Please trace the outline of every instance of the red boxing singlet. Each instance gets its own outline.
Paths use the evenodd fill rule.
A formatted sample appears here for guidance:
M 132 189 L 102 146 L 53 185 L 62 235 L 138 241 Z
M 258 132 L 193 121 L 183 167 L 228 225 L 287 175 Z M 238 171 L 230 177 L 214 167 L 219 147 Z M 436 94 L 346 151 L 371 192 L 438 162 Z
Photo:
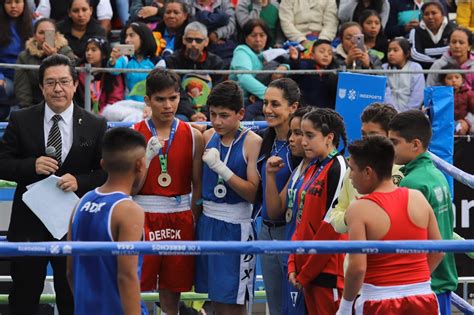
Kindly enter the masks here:
M 194 148 L 192 128 L 186 123 L 179 121 L 173 143 L 168 153 L 168 172 L 172 179 L 171 183 L 168 187 L 164 188 L 159 185 L 157 181 L 161 171 L 160 162 L 158 156 L 154 157 L 151 161 L 146 179 L 139 195 L 155 195 L 168 197 L 189 194 L 191 191 L 191 186 Z M 133 126 L 134 129 L 144 135 L 147 142 L 153 135 L 145 119 Z M 168 152 L 168 140 L 166 140 L 163 149 Z
M 371 284 L 377 286 L 392 286 L 417 283 L 430 280 L 430 272 L 426 254 L 396 254 L 371 254 L 367 255 L 367 268 L 364 283 Z M 377 192 L 361 197 L 361 199 L 369 200 L 374 202 L 386 212 L 390 219 L 390 228 L 386 235 L 381 240 L 428 240 L 428 231 L 415 225 L 409 217 L 408 208 L 409 190 L 406 188 L 399 188 L 389 193 L 381 193 Z

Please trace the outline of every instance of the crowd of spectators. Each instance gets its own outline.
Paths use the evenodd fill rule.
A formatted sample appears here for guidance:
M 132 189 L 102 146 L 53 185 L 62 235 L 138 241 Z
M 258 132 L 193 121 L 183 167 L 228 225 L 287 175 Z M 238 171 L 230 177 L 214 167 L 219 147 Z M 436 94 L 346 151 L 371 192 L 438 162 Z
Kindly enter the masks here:
M 236 1 L 214 0 L 68 0 L 0 0 L 0 27 L 7 31 L 0 33 L 0 62 L 37 65 L 46 57 L 54 53 L 65 54 L 78 65 L 88 64 L 87 47 L 102 40 L 100 44 L 89 49 L 101 52 L 94 66 L 138 69 L 151 69 L 159 65 L 173 69 L 220 70 L 361 69 L 400 69 L 414 71 L 425 69 L 439 70 L 448 66 L 454 69 L 473 69 L 474 58 L 471 52 L 474 23 L 473 1 L 431 0 L 240 0 Z M 285 75 L 235 74 L 227 76 L 216 74 L 189 74 L 182 76 L 183 93 L 177 117 L 189 121 L 207 121 L 206 99 L 212 87 L 227 78 L 237 81 L 245 93 L 246 120 L 263 120 L 262 108 L 264 92 L 270 82 Z M 132 120 L 148 115 L 143 102 L 145 73 L 111 73 L 106 76 L 95 74 L 91 84 L 91 102 L 96 112 L 103 114 L 109 119 Z M 38 87 L 36 70 L 0 68 L 0 119 L 6 119 L 12 108 L 27 107 L 40 102 L 42 97 Z M 390 73 L 387 81 L 386 100 L 400 111 L 421 107 L 423 99 L 422 91 L 425 86 L 445 85 L 444 78 L 437 74 L 396 74 Z M 304 104 L 317 107 L 335 108 L 337 75 L 291 75 L 300 86 Z M 474 73 L 463 74 L 462 89 L 455 92 L 472 90 Z M 123 50 L 110 48 L 117 44 L 133 45 L 133 52 L 125 56 Z M 82 105 L 84 97 L 84 79 L 75 98 Z M 270 50 L 283 48 L 287 53 L 267 54 Z M 54 43 L 47 40 L 47 32 L 55 32 Z M 104 111 L 110 105 L 120 105 L 115 108 Z

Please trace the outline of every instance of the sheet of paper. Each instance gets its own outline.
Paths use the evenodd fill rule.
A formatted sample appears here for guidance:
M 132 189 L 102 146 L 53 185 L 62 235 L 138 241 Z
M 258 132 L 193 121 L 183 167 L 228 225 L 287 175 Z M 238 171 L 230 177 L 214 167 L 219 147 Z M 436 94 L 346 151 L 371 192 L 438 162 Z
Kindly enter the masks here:
M 278 48 L 274 49 L 270 49 L 263 51 L 263 54 L 265 61 L 269 62 L 279 57 L 288 53 L 287 50 L 281 48 Z
M 61 239 L 67 233 L 69 221 L 72 211 L 79 199 L 75 193 L 71 192 L 65 192 L 58 188 L 57 184 L 59 177 L 52 175 L 47 178 L 29 186 L 29 189 L 23 194 L 22 198 L 25 203 L 42 222 L 50 232 L 54 238 Z

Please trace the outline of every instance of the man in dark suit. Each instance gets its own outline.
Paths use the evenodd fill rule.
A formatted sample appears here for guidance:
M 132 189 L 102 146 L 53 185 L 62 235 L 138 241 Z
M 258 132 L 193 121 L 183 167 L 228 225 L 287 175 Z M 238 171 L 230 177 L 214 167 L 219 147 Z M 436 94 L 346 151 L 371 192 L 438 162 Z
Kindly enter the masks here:
M 13 112 L 3 138 L 0 142 L 0 178 L 17 182 L 18 185 L 14 196 L 11 219 L 7 237 L 9 242 L 56 241 L 41 221 L 21 200 L 27 185 L 41 180 L 54 173 L 59 178 L 58 187 L 65 191 L 74 191 L 79 197 L 105 182 L 106 174 L 100 169 L 101 144 L 106 128 L 106 121 L 90 113 L 73 104 L 72 100 L 78 83 L 76 72 L 67 56 L 53 55 L 43 61 L 39 70 L 39 82 L 45 101 L 38 105 Z M 73 314 L 74 307 L 72 295 L 66 279 L 66 257 L 20 257 L 12 259 L 11 272 L 13 284 L 9 297 L 10 310 L 12 314 L 37 314 L 39 299 L 43 289 L 48 261 L 52 265 L 57 306 L 60 314 Z

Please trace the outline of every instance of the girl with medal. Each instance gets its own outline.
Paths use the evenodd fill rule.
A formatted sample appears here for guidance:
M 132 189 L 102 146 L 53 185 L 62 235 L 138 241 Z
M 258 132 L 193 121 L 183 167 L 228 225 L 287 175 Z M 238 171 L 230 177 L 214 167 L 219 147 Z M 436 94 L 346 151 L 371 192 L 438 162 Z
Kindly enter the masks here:
M 151 71 L 147 77 L 145 103 L 151 110 L 151 117 L 134 125 L 133 128 L 143 134 L 148 142 L 146 150 L 146 159 L 147 175 L 142 188 L 134 199 L 145 211 L 145 221 L 144 232 L 146 241 L 191 241 L 195 239 L 194 230 L 194 222 L 201 212 L 201 208 L 198 201 L 201 197 L 201 188 L 202 156 L 204 144 L 202 134 L 188 124 L 176 119 L 175 115 L 180 99 L 180 77 L 174 72 L 158 68 Z M 142 291 L 150 291 L 159 289 L 161 310 L 169 314 L 178 314 L 179 308 L 180 292 L 191 291 L 194 277 L 194 258 L 190 256 L 170 256 L 144 255 L 141 284 Z
M 284 214 L 274 214 L 267 211 L 265 196 L 266 172 L 266 165 L 267 159 L 273 156 L 279 157 L 284 161 L 284 165 L 276 175 L 277 193 L 283 189 L 291 173 L 297 165 L 300 159 L 291 155 L 288 144 L 289 121 L 291 114 L 299 107 L 300 91 L 296 82 L 288 78 L 282 78 L 271 82 L 266 90 L 263 103 L 263 112 L 269 127 L 262 132 L 263 139 L 257 166 L 261 179 L 261 183 L 255 208 L 260 210 L 262 221 L 258 236 L 258 240 L 283 240 L 286 226 Z M 261 255 L 261 261 L 262 271 L 269 309 L 271 314 L 280 312 L 282 291 L 281 282 L 287 278 L 284 268 L 286 261 L 284 255 Z
M 304 148 L 305 155 L 311 162 L 302 182 L 298 203 L 298 211 L 296 215 L 296 228 L 291 240 L 343 240 L 347 237 L 334 231 L 329 222 L 330 211 L 337 201 L 347 167 L 345 159 L 341 154 L 346 146 L 347 140 L 343 118 L 333 110 L 325 108 L 317 108 L 304 116 L 301 125 L 303 133 L 302 144 Z M 343 266 L 344 254 L 312 255 L 300 255 L 290 254 L 288 262 L 289 282 L 299 290 L 304 290 L 304 298 L 308 314 L 336 314 L 341 296 L 344 283 L 343 276 Z M 343 146 L 341 153 L 337 149 L 342 138 Z
M 202 158 L 204 163 L 202 181 L 203 213 L 196 224 L 196 236 L 199 241 L 255 241 L 254 227 L 252 217 L 252 204 L 255 200 L 259 179 L 256 166 L 261 143 L 261 138 L 251 131 L 240 126 L 240 120 L 244 117 L 243 94 L 239 86 L 233 81 L 224 81 L 213 88 L 208 98 L 207 103 L 213 128 L 204 132 L 204 140 L 206 144 L 206 150 Z M 215 255 L 209 256 L 203 255 L 196 257 L 196 271 L 195 288 L 197 293 L 209 293 L 209 299 L 213 302 L 217 314 L 244 314 L 246 301 L 252 300 L 255 271 L 255 255 Z
M 301 125 L 301 121 L 304 115 L 312 110 L 312 107 L 303 107 L 296 110 L 294 114 L 290 117 L 289 146 L 293 157 L 303 158 L 297 167 L 292 172 L 284 188 L 279 192 L 276 183 L 276 175 L 284 166 L 284 162 L 281 157 L 275 156 L 270 157 L 267 161 L 266 172 L 267 181 L 265 187 L 267 210 L 269 214 L 280 216 L 285 215 L 286 224 L 285 227 L 285 240 L 291 240 L 295 226 L 299 192 L 303 182 L 304 175 L 310 163 L 309 159 L 305 158 L 304 154 L 304 150 L 301 144 L 302 136 Z M 302 315 L 306 314 L 303 292 L 301 292 L 290 284 L 287 277 L 287 266 L 288 256 L 284 256 L 284 261 L 283 270 L 285 276 L 281 282 L 282 294 L 281 298 L 282 302 L 281 310 L 281 314 L 287 314 Z M 279 198 L 274 197 L 279 194 Z

